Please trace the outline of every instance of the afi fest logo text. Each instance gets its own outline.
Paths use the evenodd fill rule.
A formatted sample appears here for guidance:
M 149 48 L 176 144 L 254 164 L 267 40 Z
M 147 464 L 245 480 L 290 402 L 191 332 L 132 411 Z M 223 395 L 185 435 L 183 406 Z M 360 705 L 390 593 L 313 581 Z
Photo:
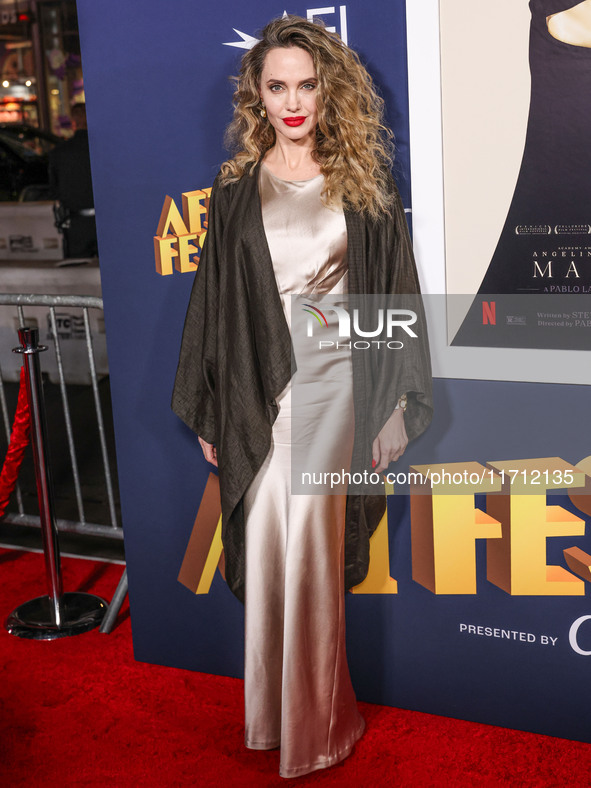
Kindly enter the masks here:
M 417 322 L 417 314 L 413 310 L 390 308 L 386 309 L 380 308 L 376 310 L 376 317 L 377 327 L 366 330 L 360 327 L 359 309 L 352 309 L 352 327 L 351 317 L 344 307 L 333 305 L 328 306 L 324 305 L 322 310 L 312 304 L 303 304 L 302 309 L 310 315 L 307 320 L 307 338 L 314 337 L 314 328 L 318 323 L 323 329 L 330 327 L 325 313 L 331 312 L 335 314 L 338 320 L 338 340 L 321 339 L 318 344 L 319 350 L 334 349 L 332 350 L 347 349 L 367 350 L 372 348 L 398 350 L 403 348 L 404 344 L 400 339 L 392 339 L 395 329 L 401 329 L 411 338 L 417 338 L 417 334 L 409 327 Z M 377 340 L 373 337 L 386 337 Z

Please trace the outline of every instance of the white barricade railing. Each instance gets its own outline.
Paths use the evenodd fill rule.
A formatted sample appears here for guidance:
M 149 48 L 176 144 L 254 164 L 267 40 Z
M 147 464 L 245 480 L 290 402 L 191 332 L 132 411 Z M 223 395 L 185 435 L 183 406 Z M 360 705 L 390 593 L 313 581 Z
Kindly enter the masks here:
M 118 522 L 113 484 L 113 476 L 108 453 L 104 419 L 99 392 L 98 377 L 108 374 L 104 340 L 103 305 L 102 298 L 93 296 L 24 294 L 0 293 L 0 311 L 6 316 L 6 308 L 11 308 L 14 317 L 0 320 L 0 407 L 7 445 L 10 437 L 11 419 L 8 410 L 4 382 L 18 380 L 20 365 L 17 355 L 11 352 L 18 337 L 16 330 L 32 323 L 40 328 L 40 343 L 50 346 L 49 352 L 43 354 L 42 369 L 49 377 L 50 381 L 59 385 L 78 517 L 78 521 L 57 519 L 57 530 L 122 539 L 122 529 Z M 104 478 L 109 519 L 109 524 L 88 523 L 86 519 L 76 446 L 72 426 L 72 420 L 66 383 L 88 383 L 92 388 Z M 25 513 L 21 491 L 17 486 L 16 495 L 17 513 L 6 513 L 3 521 L 12 524 L 40 526 L 40 517 Z M 100 345 L 98 358 L 95 344 Z M 8 331 L 15 319 L 16 325 Z

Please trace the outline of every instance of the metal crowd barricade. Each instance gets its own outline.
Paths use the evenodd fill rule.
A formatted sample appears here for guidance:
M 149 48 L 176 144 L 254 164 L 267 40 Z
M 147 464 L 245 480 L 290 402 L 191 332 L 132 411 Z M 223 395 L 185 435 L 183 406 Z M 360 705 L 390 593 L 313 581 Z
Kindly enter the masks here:
M 61 531 L 123 539 L 123 531 L 118 522 L 113 485 L 113 477 L 108 454 L 104 420 L 100 400 L 97 370 L 89 316 L 89 309 L 103 310 L 102 298 L 92 296 L 24 294 L 0 294 L 0 306 L 14 306 L 17 312 L 19 329 L 26 325 L 25 307 L 49 307 L 50 338 L 54 343 L 57 374 L 66 429 L 68 447 L 78 515 L 78 522 L 57 518 L 57 529 Z M 82 309 L 88 367 L 94 400 L 110 522 L 106 524 L 90 523 L 86 521 L 76 448 L 72 427 L 72 421 L 66 386 L 63 348 L 58 329 L 56 309 L 65 308 Z M 25 513 L 21 491 L 17 486 L 16 495 L 17 513 L 7 513 L 4 518 L 5 523 L 40 527 L 40 517 Z M 11 427 L 6 398 L 2 370 L 0 365 L 0 405 L 7 443 L 10 436 Z

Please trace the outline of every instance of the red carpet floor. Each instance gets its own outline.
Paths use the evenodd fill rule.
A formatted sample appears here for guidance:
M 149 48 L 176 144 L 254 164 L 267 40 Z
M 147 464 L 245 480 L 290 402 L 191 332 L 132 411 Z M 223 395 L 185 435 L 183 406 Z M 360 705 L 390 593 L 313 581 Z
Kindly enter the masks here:
M 291 781 L 278 777 L 278 751 L 260 752 L 246 750 L 243 745 L 242 681 L 136 662 L 133 657 L 128 603 L 124 605 L 115 631 L 109 635 L 92 632 L 55 641 L 27 641 L 0 631 L 0 786 L 98 786 L 166 788 L 170 786 L 285 786 L 290 784 L 334 786 L 591 786 L 591 745 L 368 704 L 359 704 L 367 722 L 367 731 L 349 759 L 339 766 Z M 3 620 L 20 603 L 45 593 L 44 567 L 42 555 L 11 550 L 0 550 L 0 612 Z M 121 566 L 63 557 L 64 589 L 94 592 L 110 601 L 122 571 Z

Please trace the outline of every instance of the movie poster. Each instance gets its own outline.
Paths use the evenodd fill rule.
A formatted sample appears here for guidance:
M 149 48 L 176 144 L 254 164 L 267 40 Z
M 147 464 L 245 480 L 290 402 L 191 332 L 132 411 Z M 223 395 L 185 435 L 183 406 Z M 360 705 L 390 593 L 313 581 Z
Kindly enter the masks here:
M 464 0 L 441 0 L 440 19 L 446 278 L 449 341 L 457 346 L 587 349 L 591 347 L 591 158 L 591 107 L 582 99 L 591 89 L 591 16 L 572 15 L 572 0 L 503 0 L 494 4 Z

